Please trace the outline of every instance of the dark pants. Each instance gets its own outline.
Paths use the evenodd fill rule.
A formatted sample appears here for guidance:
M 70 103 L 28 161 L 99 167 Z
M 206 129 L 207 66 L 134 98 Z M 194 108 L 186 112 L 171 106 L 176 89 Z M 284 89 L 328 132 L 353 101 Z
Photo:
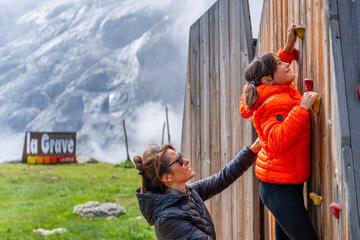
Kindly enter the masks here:
M 271 212 L 274 216 L 276 221 L 275 224 L 275 230 L 276 240 L 311 240 L 315 239 L 318 240 L 317 236 L 304 204 L 303 193 L 303 184 L 288 184 L 268 183 L 260 181 L 259 191 L 261 199 L 264 204 Z

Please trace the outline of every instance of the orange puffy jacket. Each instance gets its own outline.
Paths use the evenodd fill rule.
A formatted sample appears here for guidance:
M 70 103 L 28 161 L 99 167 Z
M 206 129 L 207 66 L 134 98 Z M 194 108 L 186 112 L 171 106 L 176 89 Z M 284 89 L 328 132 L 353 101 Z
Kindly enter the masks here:
M 244 94 L 247 84 L 246 84 L 243 91 L 240 104 L 240 114 L 245 118 L 252 117 L 253 124 L 261 141 L 261 149 L 256 160 L 255 173 L 260 180 L 265 182 L 293 184 L 303 183 L 309 179 L 311 172 L 310 152 L 311 134 L 311 129 L 309 112 L 300 106 L 302 96 L 295 88 L 292 84 L 286 85 L 271 85 L 263 84 L 257 87 L 259 98 L 251 110 L 245 109 Z M 279 57 L 288 62 L 281 54 L 287 54 L 282 51 L 278 53 Z

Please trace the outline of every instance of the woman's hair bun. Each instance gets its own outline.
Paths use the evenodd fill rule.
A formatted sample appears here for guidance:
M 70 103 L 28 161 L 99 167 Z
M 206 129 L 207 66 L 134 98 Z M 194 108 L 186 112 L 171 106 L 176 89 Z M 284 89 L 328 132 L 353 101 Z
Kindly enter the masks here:
M 143 166 L 143 161 L 142 157 L 138 156 L 135 156 L 134 158 L 135 168 L 140 171 L 142 171 L 143 167 L 142 164 Z

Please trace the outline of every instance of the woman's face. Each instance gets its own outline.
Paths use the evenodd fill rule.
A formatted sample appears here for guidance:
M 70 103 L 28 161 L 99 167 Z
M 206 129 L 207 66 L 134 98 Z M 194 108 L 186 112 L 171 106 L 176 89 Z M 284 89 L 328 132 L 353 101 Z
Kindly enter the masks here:
M 289 66 L 289 64 L 284 62 L 279 58 L 277 60 L 277 67 L 275 73 L 274 72 L 273 83 L 275 85 L 287 85 L 293 82 L 296 76 L 295 75 Z
M 171 149 L 170 149 L 166 151 L 165 155 L 169 160 L 170 158 L 169 165 L 172 164 L 170 168 L 173 172 L 168 174 L 171 175 L 173 186 L 183 185 L 195 176 L 195 174 L 191 169 L 189 165 L 189 160 L 186 159 L 182 157 L 178 153 Z

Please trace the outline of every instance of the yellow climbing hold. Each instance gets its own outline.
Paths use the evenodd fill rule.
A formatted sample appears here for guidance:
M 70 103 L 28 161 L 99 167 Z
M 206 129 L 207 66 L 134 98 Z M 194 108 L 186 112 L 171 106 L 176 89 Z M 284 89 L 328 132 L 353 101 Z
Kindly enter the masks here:
M 301 39 L 303 39 L 304 35 L 304 33 L 305 27 L 303 26 L 298 26 L 294 28 L 295 34 Z
M 321 205 L 322 201 L 322 197 L 313 192 L 312 191 L 309 195 L 311 199 L 312 199 L 314 204 L 317 205 Z
M 314 103 L 312 107 L 314 112 L 317 113 L 319 113 L 320 110 L 321 98 L 319 97 L 318 96 Z

